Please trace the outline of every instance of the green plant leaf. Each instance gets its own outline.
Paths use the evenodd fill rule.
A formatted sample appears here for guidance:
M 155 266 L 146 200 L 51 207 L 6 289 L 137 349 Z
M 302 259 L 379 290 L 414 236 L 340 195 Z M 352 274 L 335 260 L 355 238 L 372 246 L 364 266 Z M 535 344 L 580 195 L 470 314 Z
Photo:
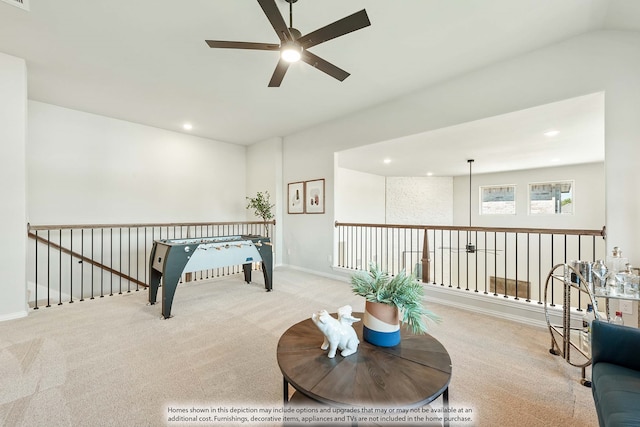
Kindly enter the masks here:
M 441 318 L 436 314 L 425 308 L 423 304 L 424 296 L 424 289 L 422 285 L 413 275 L 409 275 L 403 270 L 394 277 L 385 272 L 376 264 L 371 262 L 368 271 L 359 271 L 352 275 L 351 284 L 353 292 L 371 302 L 377 302 L 398 307 L 401 313 L 402 322 L 406 324 L 413 333 L 419 334 L 427 332 L 427 325 L 425 320 L 440 322 Z

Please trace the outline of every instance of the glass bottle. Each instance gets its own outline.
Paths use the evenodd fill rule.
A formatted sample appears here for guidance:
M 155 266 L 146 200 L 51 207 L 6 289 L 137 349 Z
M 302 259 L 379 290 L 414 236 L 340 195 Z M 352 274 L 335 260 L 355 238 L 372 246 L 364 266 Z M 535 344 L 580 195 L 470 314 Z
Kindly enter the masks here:
M 634 269 L 631 264 L 627 264 L 627 269 L 625 278 L 624 289 L 625 296 L 632 298 L 640 298 L 640 277 L 635 273 Z
M 591 331 L 592 323 L 595 318 L 594 309 L 592 304 L 588 304 L 586 312 L 583 314 L 582 323 L 582 329 L 580 333 L 580 338 L 582 350 L 587 353 L 591 352 L 590 351 L 591 341 Z
M 616 311 L 616 314 L 613 320 L 612 321 L 613 324 L 622 325 L 624 325 L 624 323 L 621 311 Z
M 606 295 L 606 282 L 608 275 L 608 269 L 604 261 L 601 259 L 596 261 L 593 265 L 592 270 L 594 278 L 594 290 L 596 295 Z
M 607 256 L 606 262 L 609 272 L 613 275 L 621 272 L 625 270 L 626 264 L 629 262 L 627 257 L 622 257 L 622 250 L 617 246 L 613 248 L 612 255 Z
M 616 283 L 617 287 L 618 295 L 628 297 L 637 297 L 638 289 L 637 282 L 637 278 L 630 263 L 626 263 L 624 271 L 616 274 Z

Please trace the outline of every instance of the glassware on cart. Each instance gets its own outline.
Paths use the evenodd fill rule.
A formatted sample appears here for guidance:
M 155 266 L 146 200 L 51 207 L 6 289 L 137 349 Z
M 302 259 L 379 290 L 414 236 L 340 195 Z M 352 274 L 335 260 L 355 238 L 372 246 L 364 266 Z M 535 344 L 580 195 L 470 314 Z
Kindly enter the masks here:
M 625 271 L 617 275 L 621 283 L 620 286 L 621 295 L 625 297 L 638 298 L 639 294 L 639 283 L 640 277 L 634 273 L 633 267 L 627 263 Z
M 628 263 L 628 258 L 622 257 L 622 250 L 617 246 L 613 248 L 612 255 L 607 256 L 606 261 L 606 265 L 608 269 L 607 287 L 607 294 L 611 296 L 624 296 L 624 280 L 625 282 L 624 274 L 626 270 L 626 266 Z
M 640 298 L 640 276 L 636 274 L 633 274 L 632 279 L 630 285 L 630 296 L 636 298 Z
M 571 282 L 579 284 L 581 280 L 581 278 L 585 281 L 584 285 L 592 294 L 594 291 L 593 276 L 592 272 L 593 262 L 589 261 L 583 261 L 575 260 L 571 262 L 571 267 L 575 270 L 571 272 Z
M 607 256 L 606 261 L 606 265 L 610 274 L 616 274 L 622 272 L 626 270 L 626 264 L 628 264 L 628 258 L 622 256 L 622 250 L 617 246 L 613 248 L 612 255 Z
M 624 273 L 618 273 L 614 274 L 610 274 L 610 275 L 607 281 L 607 293 L 609 296 L 624 297 L 624 283 L 625 279 L 624 277 Z
M 594 279 L 593 283 L 594 287 L 594 293 L 597 295 L 606 295 L 607 291 L 606 282 L 609 275 L 609 272 L 607 267 L 603 260 L 597 260 L 592 267 L 592 271 Z

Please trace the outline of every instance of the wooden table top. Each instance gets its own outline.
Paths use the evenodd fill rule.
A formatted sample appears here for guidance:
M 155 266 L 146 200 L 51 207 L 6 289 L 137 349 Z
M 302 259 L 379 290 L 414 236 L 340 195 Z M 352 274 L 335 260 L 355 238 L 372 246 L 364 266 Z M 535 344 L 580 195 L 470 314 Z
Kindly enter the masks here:
M 334 406 L 364 406 L 369 405 L 401 407 L 415 407 L 425 405 L 438 397 L 448 388 L 452 370 L 449 354 L 441 343 L 430 335 L 413 335 L 403 325 L 401 343 L 394 347 L 377 347 L 362 339 L 362 321 L 353 324 L 360 340 L 357 353 L 346 357 L 341 356 L 339 350 L 333 360 L 327 357 L 327 351 L 320 349 L 324 336 L 310 318 L 291 326 L 280 338 L 277 349 L 277 360 L 284 378 L 298 391 L 317 401 Z M 364 313 L 353 313 L 354 317 L 362 319 Z

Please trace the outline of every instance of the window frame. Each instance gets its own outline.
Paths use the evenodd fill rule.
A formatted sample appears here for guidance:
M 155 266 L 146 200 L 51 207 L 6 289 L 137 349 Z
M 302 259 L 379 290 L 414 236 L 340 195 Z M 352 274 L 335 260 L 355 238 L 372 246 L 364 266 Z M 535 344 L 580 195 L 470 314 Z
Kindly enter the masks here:
M 528 183 L 528 207 L 527 209 L 528 215 L 537 216 L 552 216 L 559 215 L 563 216 L 575 214 L 575 180 L 565 179 L 567 180 L 557 180 Z M 562 194 L 567 194 L 562 192 L 560 188 L 560 205 L 554 205 L 554 212 L 544 212 L 532 211 L 532 201 L 538 201 L 536 200 L 532 200 L 533 188 L 535 186 L 543 186 L 545 185 L 560 186 L 570 184 L 570 191 L 569 191 L 571 203 L 571 212 L 562 212 Z M 555 192 L 557 190 L 552 189 L 551 192 Z
M 517 186 L 514 184 L 500 184 L 498 185 L 487 185 L 479 186 L 479 215 L 487 215 L 491 216 L 500 215 L 517 215 Z M 489 203 L 483 200 L 484 198 L 485 189 L 498 189 L 500 188 L 507 188 L 512 189 L 513 200 L 505 200 L 505 202 L 512 202 L 513 206 L 513 212 L 485 212 L 484 209 L 485 203 Z

